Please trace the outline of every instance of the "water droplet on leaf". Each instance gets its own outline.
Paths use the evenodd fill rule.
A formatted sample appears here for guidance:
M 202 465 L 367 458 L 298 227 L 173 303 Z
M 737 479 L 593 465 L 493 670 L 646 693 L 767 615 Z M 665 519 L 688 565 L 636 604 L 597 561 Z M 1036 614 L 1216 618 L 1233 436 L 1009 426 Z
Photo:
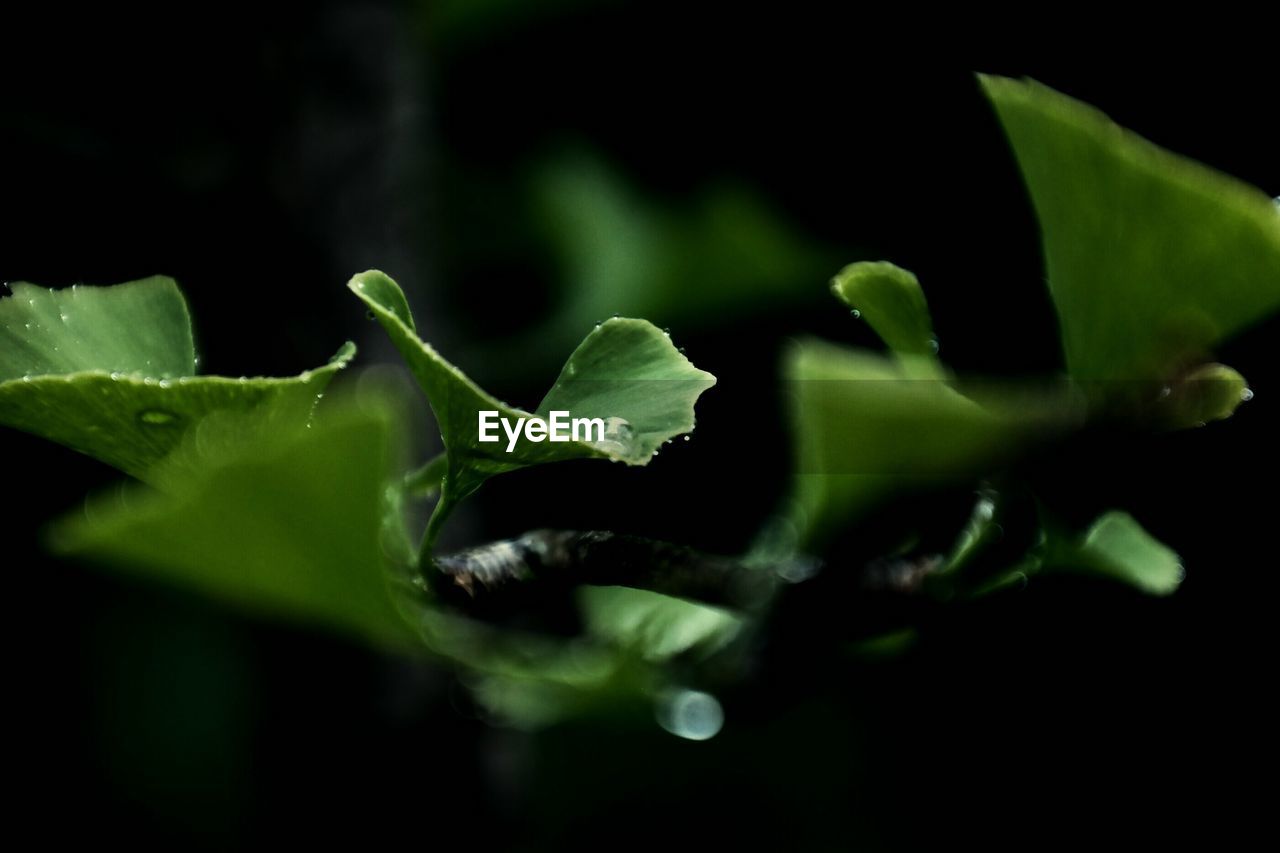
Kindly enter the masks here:
M 610 417 L 605 419 L 605 427 L 602 440 L 594 442 L 594 446 L 601 451 L 614 455 L 624 454 L 629 450 L 634 433 L 630 424 L 626 419 L 618 417 Z

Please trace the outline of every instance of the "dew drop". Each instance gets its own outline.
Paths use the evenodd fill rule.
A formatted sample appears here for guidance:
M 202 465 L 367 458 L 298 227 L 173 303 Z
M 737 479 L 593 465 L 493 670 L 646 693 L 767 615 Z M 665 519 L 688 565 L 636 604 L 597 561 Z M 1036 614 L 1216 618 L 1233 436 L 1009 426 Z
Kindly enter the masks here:
M 626 419 L 618 417 L 611 417 L 606 419 L 605 434 L 605 438 L 612 438 L 619 441 L 629 441 L 633 436 L 633 428 Z
M 857 319 L 861 317 L 861 313 L 860 310 L 855 308 L 851 310 L 850 314 L 853 318 Z
M 138 419 L 141 423 L 152 426 L 164 426 L 176 424 L 179 419 L 177 415 L 169 411 L 158 409 L 148 409 L 139 413 Z
M 605 420 L 605 426 L 603 436 L 601 440 L 594 442 L 594 446 L 601 451 L 615 455 L 625 453 L 630 447 L 634 432 L 629 422 L 625 419 L 618 417 L 610 417 Z
M 1251 389 L 1246 387 L 1240 391 L 1240 398 L 1242 402 L 1246 402 L 1251 401 L 1254 397 L 1254 393 Z
M 690 441 L 691 437 L 691 436 L 687 434 L 683 436 L 683 440 L 686 442 Z
M 940 350 L 940 344 L 936 338 L 931 338 L 928 342 L 928 346 L 930 351 L 934 354 L 938 354 Z
M 715 696 L 699 691 L 683 689 L 664 693 L 660 698 L 656 710 L 656 718 L 662 728 L 675 736 L 695 741 L 704 741 L 716 736 L 722 729 L 724 721 L 723 709 Z

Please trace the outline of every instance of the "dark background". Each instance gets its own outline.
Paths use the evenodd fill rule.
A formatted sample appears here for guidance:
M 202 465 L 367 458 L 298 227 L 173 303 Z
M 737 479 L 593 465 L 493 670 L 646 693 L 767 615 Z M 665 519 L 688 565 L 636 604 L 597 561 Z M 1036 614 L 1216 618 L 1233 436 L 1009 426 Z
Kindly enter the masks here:
M 1055 23 L 1017 38 L 931 20 L 888 22 L 858 11 L 838 20 L 789 3 L 762 14 L 686 4 L 492 3 L 318 3 L 130 17 L 118 9 L 19 23 L 0 29 L 0 278 L 54 286 L 113 283 L 162 272 L 180 280 L 197 321 L 203 370 L 230 375 L 297 373 L 356 336 L 367 364 L 391 356 L 342 284 L 355 271 L 378 266 L 405 285 L 428 337 L 502 398 L 534 403 L 573 344 L 550 332 L 540 347 L 520 335 L 553 317 L 565 275 L 532 196 L 547 162 L 603 162 L 646 204 L 681 215 L 718 187 L 745 188 L 805 243 L 816 273 L 773 301 L 656 317 L 721 383 L 700 407 L 699 438 L 644 470 L 526 471 L 482 492 L 452 534 L 465 543 L 541 526 L 614 527 L 728 552 L 743 549 L 784 490 L 788 454 L 775 383 L 779 347 L 801 332 L 870 344 L 825 297 L 825 278 L 849 260 L 886 257 L 920 274 L 947 358 L 956 369 L 996 375 L 1053 373 L 1061 367 L 1030 209 L 1005 142 L 971 72 L 1029 75 L 1093 104 L 1155 141 L 1279 194 L 1275 52 L 1240 36 L 1179 41 L 1152 33 L 1055 42 Z M 1183 555 L 1189 578 L 1173 599 L 1153 599 L 1101 582 L 1056 579 L 929 619 L 909 656 L 892 664 L 839 660 L 802 634 L 781 638 L 756 678 L 724 697 L 726 729 L 706 744 L 676 741 L 645 719 L 598 719 L 533 735 L 487 726 L 447 669 L 391 660 L 322 635 L 243 618 L 164 589 L 136 586 L 40 555 L 39 526 L 116 477 L 98 464 L 15 432 L 2 433 L 10 781 L 20 792 L 16 815 L 49 839 L 86 835 L 188 845 L 404 839 L 427 847 L 455 837 L 479 849 L 594 849 L 621 842 L 668 846 L 755 841 L 803 849 L 914 849 L 937 840 L 1021 843 L 1207 838 L 1224 847 L 1269 825 L 1275 573 L 1270 445 L 1279 394 L 1270 322 L 1218 353 L 1247 376 L 1257 396 L 1233 421 L 1102 450 L 1066 451 L 1055 471 L 1060 503 L 1083 518 L 1122 505 Z M 704 287 L 729 292 L 733 273 L 710 267 Z

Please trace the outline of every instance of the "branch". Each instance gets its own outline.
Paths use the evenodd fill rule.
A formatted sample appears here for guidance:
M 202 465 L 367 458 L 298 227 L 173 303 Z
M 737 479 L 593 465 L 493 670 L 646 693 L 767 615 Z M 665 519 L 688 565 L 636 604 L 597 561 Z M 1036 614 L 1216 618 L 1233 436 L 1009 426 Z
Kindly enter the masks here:
M 641 537 L 600 531 L 536 530 L 514 539 L 495 542 L 434 559 L 436 594 L 466 609 L 509 593 L 523 595 L 535 588 L 542 590 L 565 590 L 582 585 L 607 585 L 633 587 L 713 605 L 749 610 L 766 603 L 781 580 L 778 572 L 750 566 L 737 559 L 703 553 L 691 548 Z

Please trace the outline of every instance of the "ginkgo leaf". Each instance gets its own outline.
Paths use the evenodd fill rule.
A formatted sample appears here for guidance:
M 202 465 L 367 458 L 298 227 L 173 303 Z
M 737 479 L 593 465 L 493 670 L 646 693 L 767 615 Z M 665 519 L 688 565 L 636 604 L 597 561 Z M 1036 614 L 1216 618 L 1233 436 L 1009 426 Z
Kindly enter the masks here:
M 551 390 L 533 413 L 503 403 L 487 393 L 419 337 L 402 291 L 392 279 L 377 270 L 356 275 L 348 286 L 373 312 L 409 365 L 425 393 L 437 419 L 448 459 L 440 499 L 427 534 L 428 548 L 450 508 L 481 485 L 489 476 L 534 464 L 579 458 L 602 458 L 634 465 L 646 465 L 665 442 L 694 428 L 694 404 L 700 394 L 715 383 L 715 377 L 693 366 L 672 344 L 668 335 L 644 320 L 614 318 L 599 325 L 570 356 Z M 600 427 L 580 433 L 578 439 L 560 442 L 530 440 L 523 432 L 511 445 L 500 429 L 498 442 L 480 442 L 479 414 L 486 410 L 512 423 L 535 416 L 546 419 L 554 410 L 568 412 L 571 419 L 599 419 Z
M 980 79 L 1013 146 L 1040 223 L 1050 291 L 1058 313 L 1067 365 L 1072 375 L 1109 394 L 1115 381 L 1162 381 L 1203 360 L 1215 343 L 1248 327 L 1280 307 L 1280 210 L 1263 192 L 1191 160 L 1173 154 L 1119 127 L 1097 110 L 1039 84 L 985 76 Z
M 1150 534 L 1130 514 L 1120 511 L 1111 511 L 1100 516 L 1083 536 L 1074 541 L 1057 543 L 1045 561 L 1045 569 L 1095 574 L 1120 581 L 1153 595 L 1168 595 L 1176 591 L 1184 578 L 1184 570 L 1178 554 Z
M 949 375 L 932 357 L 908 356 L 891 357 L 812 340 L 796 344 L 786 356 L 783 371 L 792 400 L 796 474 L 789 527 L 801 546 L 814 547 L 879 502 L 896 493 L 941 485 L 974 475 L 1008 460 L 1031 441 L 1045 441 L 1078 423 L 1080 415 L 1074 399 L 1055 390 L 1035 392 L 999 383 L 978 383 L 972 396 L 958 391 Z
M 929 356 L 936 352 L 937 345 L 926 300 L 916 276 L 908 271 L 888 262 L 858 262 L 847 266 L 831 280 L 832 292 L 869 324 L 892 351 L 908 355 Z
M 121 285 L 50 290 L 27 284 L 14 284 L 12 296 L 0 299 L 0 424 L 47 438 L 89 455 L 133 476 L 159 485 L 197 463 L 197 454 L 187 451 L 182 465 L 164 461 L 179 447 L 190 443 L 196 427 L 211 414 L 236 414 L 242 435 L 288 423 L 305 423 L 329 380 L 353 358 L 355 347 L 347 343 L 326 366 L 288 378 L 197 377 L 189 314 L 181 293 L 171 278 L 155 277 Z
M 184 299 L 173 279 L 158 276 L 108 287 L 76 286 L 54 291 L 23 282 L 9 285 L 13 295 L 0 300 L 0 382 L 28 376 L 65 375 L 90 370 L 145 376 L 161 379 L 194 375 L 196 360 L 189 313 Z
M 729 610 L 634 588 L 610 586 L 582 586 L 577 593 L 588 631 L 594 636 L 605 639 L 650 661 L 663 661 L 685 653 L 711 654 L 733 640 L 743 627 L 743 617 Z
M 352 633 L 376 645 L 402 650 L 419 646 L 418 634 L 404 616 L 412 590 L 403 577 L 392 571 L 380 545 L 383 496 L 398 449 L 391 407 L 364 401 L 327 408 L 310 427 L 296 423 L 211 452 L 207 464 L 162 494 L 137 483 L 88 500 L 85 511 L 68 516 L 53 527 L 50 538 L 57 551 L 110 565 L 121 572 L 186 587 L 247 608 Z

